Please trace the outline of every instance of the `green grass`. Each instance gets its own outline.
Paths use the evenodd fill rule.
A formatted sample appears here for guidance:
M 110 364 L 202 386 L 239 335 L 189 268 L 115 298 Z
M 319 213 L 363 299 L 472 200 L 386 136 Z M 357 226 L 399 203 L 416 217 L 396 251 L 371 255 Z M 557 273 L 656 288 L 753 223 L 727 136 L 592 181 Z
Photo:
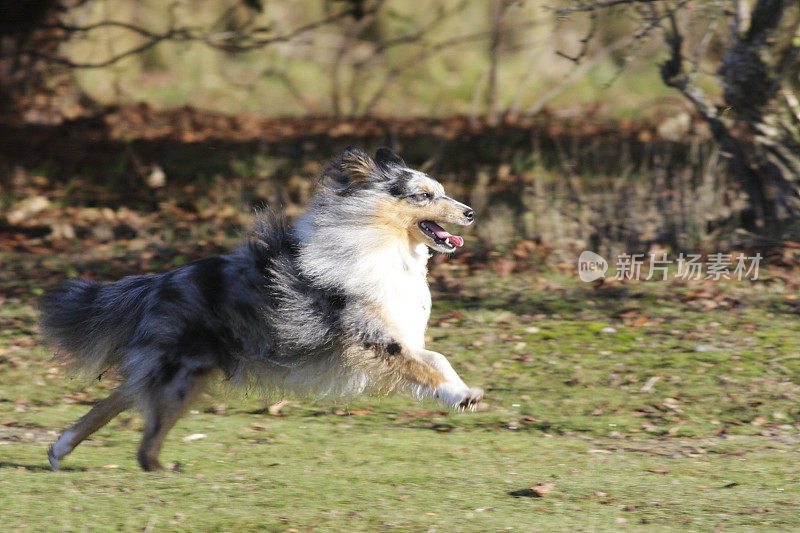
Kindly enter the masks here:
M 49 472 L 45 449 L 61 430 L 107 393 L 112 384 L 71 379 L 51 361 L 35 334 L 34 290 L 71 260 L 4 254 L 0 290 L 7 295 L 0 311 L 0 520 L 3 531 L 79 530 L 366 531 L 393 529 L 408 531 L 579 531 L 740 530 L 788 530 L 800 527 L 798 410 L 800 343 L 788 290 L 763 283 L 705 284 L 711 292 L 739 302 L 733 309 L 708 309 L 710 299 L 691 299 L 695 286 L 648 282 L 596 289 L 561 274 L 520 275 L 502 279 L 488 273 L 455 276 L 455 287 L 436 291 L 429 345 L 449 356 L 468 383 L 487 388 L 486 408 L 476 413 L 450 414 L 433 403 L 402 397 L 364 398 L 345 404 L 297 401 L 272 417 L 259 393 L 245 395 L 220 388 L 205 396 L 169 435 L 161 457 L 165 464 L 178 463 L 180 472 L 142 474 L 134 459 L 141 423 L 136 415 L 125 413 L 74 451 L 63 463 L 64 471 Z M 545 498 L 531 497 L 530 486 L 549 482 L 556 485 Z M 207 437 L 186 442 L 183 438 L 199 432 Z M 701 345 L 712 345 L 712 351 L 695 351 Z

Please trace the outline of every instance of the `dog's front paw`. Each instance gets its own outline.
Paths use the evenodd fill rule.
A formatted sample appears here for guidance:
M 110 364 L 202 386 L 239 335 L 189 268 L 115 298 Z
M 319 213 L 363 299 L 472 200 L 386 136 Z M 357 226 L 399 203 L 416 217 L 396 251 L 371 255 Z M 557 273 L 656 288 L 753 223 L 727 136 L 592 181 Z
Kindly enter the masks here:
M 449 383 L 445 383 L 438 388 L 436 392 L 436 397 L 454 409 L 462 411 L 468 409 L 475 411 L 478 404 L 483 399 L 484 393 L 483 389 L 472 387 L 474 388 L 456 387 Z
M 458 406 L 462 409 L 468 409 L 474 412 L 484 396 L 484 392 L 482 388 L 472 387 L 468 389 L 467 393 Z

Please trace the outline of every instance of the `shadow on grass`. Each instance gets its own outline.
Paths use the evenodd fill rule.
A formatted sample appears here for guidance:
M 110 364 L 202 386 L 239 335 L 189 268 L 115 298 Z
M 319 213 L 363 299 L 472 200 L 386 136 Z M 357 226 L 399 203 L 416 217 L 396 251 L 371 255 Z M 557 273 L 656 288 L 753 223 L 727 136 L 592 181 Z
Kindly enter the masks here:
M 524 488 L 526 489 L 521 489 L 510 491 L 506 494 L 517 498 L 524 497 L 533 498 L 537 498 L 542 497 L 533 490 L 529 488 Z
M 470 310 L 506 311 L 517 314 L 541 314 L 546 315 L 579 313 L 586 310 L 588 302 L 592 302 L 592 311 L 598 311 L 607 316 L 613 316 L 621 310 L 620 301 L 627 301 L 631 306 L 648 305 L 648 300 L 656 298 L 643 287 L 613 287 L 598 289 L 588 285 L 561 289 L 555 292 L 537 291 L 501 292 L 467 298 L 460 294 L 445 291 L 438 293 L 438 301 Z
M 24 469 L 33 472 L 43 472 L 54 473 L 53 469 L 48 465 L 37 465 L 17 463 L 10 461 L 0 461 L 0 470 L 8 468 L 11 469 Z M 58 471 L 78 471 L 83 472 L 87 471 L 87 467 L 61 467 Z

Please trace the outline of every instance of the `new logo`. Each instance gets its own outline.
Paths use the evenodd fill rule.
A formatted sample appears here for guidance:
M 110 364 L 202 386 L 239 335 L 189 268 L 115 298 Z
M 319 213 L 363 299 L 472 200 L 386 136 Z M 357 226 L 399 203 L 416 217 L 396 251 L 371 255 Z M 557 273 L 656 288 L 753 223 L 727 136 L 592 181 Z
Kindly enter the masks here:
M 578 271 L 580 279 L 585 282 L 591 282 L 603 277 L 604 277 L 608 267 L 607 261 L 601 256 L 591 251 L 583 251 L 580 255 L 578 261 Z

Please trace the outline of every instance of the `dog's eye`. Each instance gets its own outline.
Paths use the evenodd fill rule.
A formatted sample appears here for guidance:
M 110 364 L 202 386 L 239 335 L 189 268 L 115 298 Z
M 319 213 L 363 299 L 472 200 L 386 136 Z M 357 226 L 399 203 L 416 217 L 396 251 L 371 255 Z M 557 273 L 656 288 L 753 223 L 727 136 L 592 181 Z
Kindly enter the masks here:
M 432 194 L 431 194 L 427 192 L 423 192 L 425 193 L 421 193 L 413 195 L 412 194 L 412 198 L 417 201 L 422 201 L 429 200 L 432 198 Z

